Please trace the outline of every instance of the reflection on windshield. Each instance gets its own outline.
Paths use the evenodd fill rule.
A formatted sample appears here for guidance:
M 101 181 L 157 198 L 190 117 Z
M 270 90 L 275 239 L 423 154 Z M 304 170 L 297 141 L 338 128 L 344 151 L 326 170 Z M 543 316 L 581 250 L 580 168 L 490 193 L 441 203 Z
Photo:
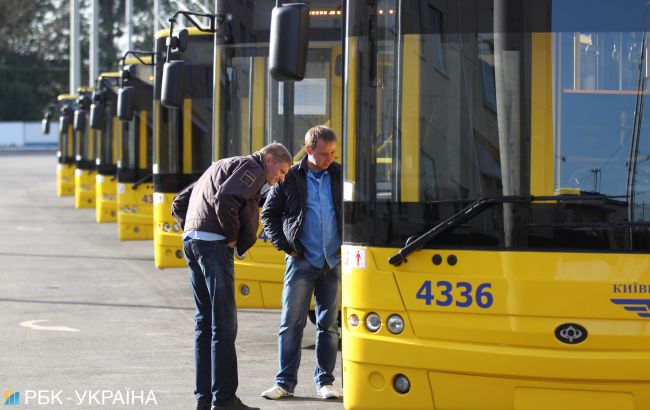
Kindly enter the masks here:
M 338 47 L 327 46 L 316 43 L 312 45 L 308 52 L 305 79 L 300 82 L 277 82 L 270 77 L 267 70 L 267 60 L 268 48 L 259 45 L 247 47 L 224 47 L 223 53 L 228 56 L 222 69 L 220 94 L 222 115 L 220 117 L 221 152 L 223 156 L 244 155 L 260 149 L 265 144 L 275 141 L 283 143 L 294 156 L 294 160 L 299 160 L 303 156 L 304 136 L 309 128 L 319 124 L 326 124 L 336 129 L 338 124 L 333 124 L 332 89 L 335 85 L 340 88 L 340 74 L 336 74 L 332 61 L 341 56 Z
M 346 65 L 349 80 L 345 102 L 347 146 L 345 169 L 345 242 L 401 247 L 406 239 L 447 218 L 478 198 L 490 197 L 564 194 L 576 198 L 576 202 L 556 201 L 498 205 L 464 223 L 429 246 L 457 246 L 492 249 L 569 249 L 647 252 L 650 236 L 645 217 L 650 217 L 650 148 L 647 119 L 643 114 L 649 73 L 644 17 L 648 14 L 645 0 L 614 1 L 564 0 L 546 2 L 418 1 L 349 2 Z M 397 7 L 395 15 L 381 13 L 382 7 Z M 522 18 L 513 24 L 512 14 Z
M 629 217 L 633 220 L 643 220 L 650 204 L 650 145 L 647 122 L 643 115 L 643 101 L 647 94 L 645 79 L 648 75 L 646 62 L 647 46 L 643 31 L 627 31 L 607 32 L 591 31 L 554 33 L 554 73 L 555 159 L 556 163 L 555 186 L 557 190 L 571 188 L 586 192 L 595 192 L 607 195 L 618 195 L 630 197 L 631 204 Z M 572 8 L 556 1 L 554 13 L 570 12 Z M 628 10 L 630 17 L 643 12 L 643 4 L 640 8 Z M 591 10 L 592 15 L 599 10 Z

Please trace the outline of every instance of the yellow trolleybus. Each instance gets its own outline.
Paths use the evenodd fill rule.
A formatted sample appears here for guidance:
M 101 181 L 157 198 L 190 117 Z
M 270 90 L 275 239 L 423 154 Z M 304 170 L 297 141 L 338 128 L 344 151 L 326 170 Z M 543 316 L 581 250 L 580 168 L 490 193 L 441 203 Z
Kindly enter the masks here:
M 95 131 L 96 158 L 95 160 L 97 169 L 96 182 L 96 222 L 117 222 L 117 179 L 116 175 L 117 167 L 117 146 L 121 129 L 117 113 L 117 96 L 119 72 L 106 72 L 99 75 L 92 97 L 93 102 L 91 106 L 90 117 L 90 125 Z
M 343 347 L 344 406 L 348 409 L 555 409 L 649 409 L 650 397 L 650 225 L 644 214 L 650 200 L 650 135 L 643 102 L 648 93 L 648 5 L 646 1 L 472 0 L 379 1 L 347 1 L 345 31 L 344 150 Z
M 211 164 L 212 83 L 214 39 L 213 34 L 200 31 L 193 27 L 186 30 L 181 36 L 184 43 L 171 57 L 183 59 L 189 72 L 187 79 L 183 84 L 183 100 L 181 108 L 168 108 L 160 105 L 163 67 L 162 63 L 157 64 L 155 70 L 154 127 L 155 151 L 153 169 L 154 198 L 154 263 L 157 268 L 187 267 L 182 248 L 181 230 L 171 215 L 171 204 L 176 194 L 199 177 Z M 156 48 L 158 56 L 165 55 L 166 46 L 165 42 L 169 35 L 169 30 L 163 30 L 157 34 Z
M 91 103 L 91 98 L 92 88 L 80 88 L 77 100 L 77 105 L 74 115 L 73 127 L 75 134 L 75 163 L 76 167 L 74 176 L 75 186 L 75 208 L 95 208 L 95 182 L 96 174 L 95 155 L 96 149 L 95 145 L 94 130 L 89 127 L 89 114 Z
M 268 0 L 244 4 L 237 1 L 218 1 L 218 12 L 232 16 L 232 21 L 221 34 L 229 41 L 216 41 L 215 77 L 228 80 L 218 82 L 214 95 L 214 134 L 220 138 L 213 148 L 213 158 L 249 154 L 274 141 L 282 142 L 294 155 L 294 161 L 299 162 L 304 155 L 304 134 L 310 128 L 321 123 L 330 126 L 341 136 L 342 66 L 341 32 L 342 18 L 341 1 L 311 1 L 310 40 L 304 79 L 300 82 L 277 82 L 268 75 L 268 54 L 271 11 L 276 2 Z M 260 223 L 257 243 L 244 255 L 235 259 L 235 285 L 237 306 L 253 308 L 280 308 L 285 266 L 284 254 L 276 250 L 268 240 Z
M 124 112 L 117 111 L 122 121 L 122 127 L 117 166 L 118 234 L 119 240 L 153 240 L 153 194 L 152 171 L 153 85 L 153 64 L 151 56 L 139 57 L 126 59 L 122 74 L 122 84 L 118 98 L 122 99 Z M 127 54 L 141 55 L 146 53 L 128 52 Z
M 73 125 L 76 95 L 62 94 L 57 97 L 59 110 L 58 144 L 57 155 L 57 196 L 73 196 L 74 194 L 75 151 L 75 135 Z
M 295 156 L 294 161 L 299 161 L 304 154 L 304 134 L 311 127 L 320 124 L 328 124 L 341 136 L 342 64 L 341 35 L 342 14 L 340 1 L 319 1 L 310 3 L 313 12 L 310 22 L 311 42 L 307 57 L 305 80 L 299 83 L 274 81 L 268 74 L 268 56 L 270 17 L 275 1 L 266 0 L 243 4 L 237 1 L 218 1 L 217 14 L 229 16 L 216 33 L 214 60 L 209 67 L 214 66 L 215 86 L 210 107 L 217 107 L 211 113 L 212 132 L 211 145 L 202 145 L 203 149 L 211 149 L 211 160 L 237 155 L 247 155 L 274 141 L 283 142 Z M 277 251 L 267 239 L 260 223 L 257 242 L 251 250 L 235 259 L 235 281 L 237 306 L 241 308 L 281 308 L 281 297 L 285 265 L 283 253 Z M 183 133 L 184 146 L 174 149 L 163 149 L 157 155 L 183 151 L 183 156 L 177 155 L 170 158 L 178 164 L 186 164 L 186 171 L 192 170 L 194 179 L 199 176 L 210 163 L 200 162 L 201 168 L 191 169 L 184 156 L 192 152 L 191 160 L 196 162 L 198 149 L 195 136 L 191 141 Z M 206 84 L 202 77 L 208 73 L 192 66 L 193 61 L 189 58 L 184 66 L 190 70 L 192 83 L 191 90 L 195 93 L 197 84 Z M 179 238 L 175 248 L 156 249 L 183 258 L 181 243 Z M 171 231 L 175 230 L 169 211 L 170 203 L 160 207 Z M 185 96 L 183 109 L 179 114 L 187 112 L 189 102 Z M 171 57 L 170 61 L 184 59 L 184 54 Z M 160 238 L 174 238 L 169 234 Z M 173 201 L 173 194 L 167 198 Z M 159 47 L 164 44 L 160 39 Z M 161 171 L 160 163 L 156 168 Z

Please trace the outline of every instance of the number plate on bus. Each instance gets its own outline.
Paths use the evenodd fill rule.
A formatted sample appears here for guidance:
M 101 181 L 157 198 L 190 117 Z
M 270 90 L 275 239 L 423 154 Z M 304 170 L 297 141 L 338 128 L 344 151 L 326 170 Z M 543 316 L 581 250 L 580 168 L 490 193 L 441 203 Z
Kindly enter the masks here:
M 442 307 L 457 306 L 455 307 L 466 308 L 474 306 L 484 309 L 490 308 L 493 305 L 494 299 L 492 292 L 492 283 L 487 283 L 473 284 L 465 281 L 453 282 L 443 280 L 435 281 L 426 280 L 422 283 L 415 296 L 418 299 L 423 301 L 425 305 L 434 305 Z

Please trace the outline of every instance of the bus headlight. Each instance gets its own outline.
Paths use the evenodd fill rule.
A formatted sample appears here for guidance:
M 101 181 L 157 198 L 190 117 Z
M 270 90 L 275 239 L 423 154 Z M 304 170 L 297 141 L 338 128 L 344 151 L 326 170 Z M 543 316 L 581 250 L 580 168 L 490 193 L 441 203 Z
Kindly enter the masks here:
M 396 391 L 403 394 L 407 393 L 410 389 L 410 382 L 408 378 L 404 375 L 402 374 L 397 374 L 393 380 L 393 385 Z
M 139 209 L 135 206 L 133 206 L 132 209 L 132 213 L 137 213 L 137 209 Z
M 129 206 L 125 206 L 124 208 L 124 212 L 126 213 L 130 213 L 131 210 Z
M 180 228 L 178 224 L 176 223 L 175 222 L 172 226 L 173 231 L 175 232 L 179 232 Z
M 166 222 L 163 226 L 163 230 L 166 232 L 170 232 L 170 225 L 167 223 Z
M 380 329 L 381 325 L 381 319 L 379 315 L 373 312 L 366 316 L 365 324 L 367 329 L 372 332 L 376 332 Z
M 348 321 L 349 324 L 354 327 L 358 326 L 360 322 L 359 317 L 355 314 L 353 314 L 349 316 Z
M 399 315 L 395 314 L 389 317 L 387 321 L 387 327 L 390 332 L 394 334 L 399 334 L 403 331 L 404 325 L 403 319 L 402 319 Z

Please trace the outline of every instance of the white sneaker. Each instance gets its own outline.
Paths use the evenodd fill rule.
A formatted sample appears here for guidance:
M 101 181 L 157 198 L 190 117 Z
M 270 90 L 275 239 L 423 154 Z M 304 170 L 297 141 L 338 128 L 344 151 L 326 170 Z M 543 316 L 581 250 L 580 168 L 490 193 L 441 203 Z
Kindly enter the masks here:
M 317 394 L 321 397 L 325 399 L 339 399 L 343 397 L 343 395 L 336 390 L 336 388 L 332 385 L 324 385 L 317 389 Z
M 293 393 L 289 392 L 280 386 L 276 385 L 272 387 L 261 393 L 261 396 L 267 399 L 272 400 L 276 400 L 285 397 L 289 397 L 293 396 Z

